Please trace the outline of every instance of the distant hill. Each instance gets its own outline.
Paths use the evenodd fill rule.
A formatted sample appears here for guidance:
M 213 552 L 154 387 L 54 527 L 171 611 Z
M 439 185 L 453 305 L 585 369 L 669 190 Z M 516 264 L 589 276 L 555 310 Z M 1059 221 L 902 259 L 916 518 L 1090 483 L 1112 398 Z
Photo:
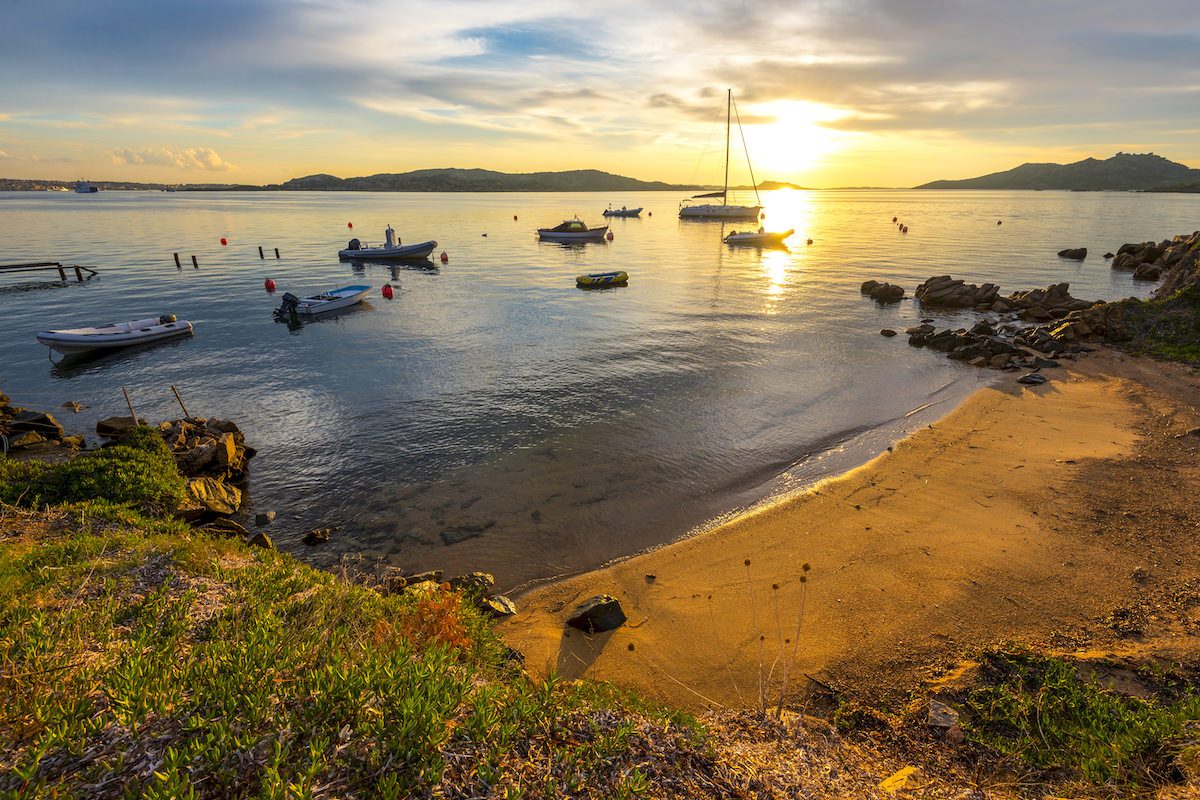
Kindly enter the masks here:
M 343 179 L 324 174 L 312 175 L 287 181 L 276 188 L 283 190 L 449 192 L 544 192 L 567 191 L 657 191 L 690 190 L 700 187 L 645 181 L 595 170 L 580 170 L 513 174 L 481 169 L 450 169 L 428 169 L 396 174 L 385 173 L 368 176 Z
M 1019 189 L 1086 190 L 1159 190 L 1176 185 L 1200 181 L 1200 171 L 1151 153 L 1145 154 L 1118 153 L 1105 161 L 1092 158 L 1069 164 L 1039 163 L 1027 163 L 1010 170 L 964 180 L 939 180 L 916 187 L 920 189 Z

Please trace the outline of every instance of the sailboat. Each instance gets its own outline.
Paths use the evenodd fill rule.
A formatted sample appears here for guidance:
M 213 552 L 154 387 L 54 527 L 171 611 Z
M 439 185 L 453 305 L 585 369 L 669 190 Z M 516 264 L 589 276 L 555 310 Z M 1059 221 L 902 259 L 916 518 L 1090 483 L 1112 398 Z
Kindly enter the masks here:
M 698 195 L 682 202 L 679 211 L 679 217 L 685 219 L 757 219 L 763 211 L 756 184 L 754 188 L 756 199 L 759 204 L 750 206 L 728 204 L 728 186 L 730 139 L 732 115 L 732 89 L 727 91 L 727 117 L 724 181 L 721 191 Z M 721 204 L 692 204 L 693 199 L 712 199 L 721 197 Z M 751 168 L 751 180 L 753 184 L 753 173 Z M 747 150 L 747 163 L 750 157 Z M 739 132 L 741 132 L 741 125 L 739 120 Z

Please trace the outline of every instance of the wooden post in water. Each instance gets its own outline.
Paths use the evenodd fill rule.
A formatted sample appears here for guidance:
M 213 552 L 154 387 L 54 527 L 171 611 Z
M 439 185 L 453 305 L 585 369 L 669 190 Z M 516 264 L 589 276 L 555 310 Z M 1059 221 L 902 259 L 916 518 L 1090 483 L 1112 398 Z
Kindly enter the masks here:
M 279 248 L 275 247 L 277 248 L 274 248 L 275 256 L 278 260 L 280 257 Z
M 81 268 L 77 265 L 75 265 L 74 270 L 77 278 L 77 282 L 81 282 L 83 281 Z
M 181 264 L 179 256 L 177 252 L 173 254 L 175 263 L 177 267 L 177 268 L 181 268 Z
M 258 249 L 260 257 L 260 259 L 264 259 L 265 258 L 264 251 L 262 246 L 259 246 Z
M 170 389 L 174 394 L 186 418 L 190 418 L 191 416 L 182 399 L 180 394 L 175 386 L 171 384 Z
M 122 392 L 127 403 L 127 405 L 130 411 L 132 420 L 135 427 L 138 425 L 138 419 L 129 395 L 126 389 L 122 386 Z
M 64 269 L 61 264 L 57 264 L 57 268 L 60 275 L 60 279 L 65 282 L 66 278 L 66 274 Z
M 198 268 L 197 259 L 195 255 L 191 256 L 192 263 L 194 268 Z

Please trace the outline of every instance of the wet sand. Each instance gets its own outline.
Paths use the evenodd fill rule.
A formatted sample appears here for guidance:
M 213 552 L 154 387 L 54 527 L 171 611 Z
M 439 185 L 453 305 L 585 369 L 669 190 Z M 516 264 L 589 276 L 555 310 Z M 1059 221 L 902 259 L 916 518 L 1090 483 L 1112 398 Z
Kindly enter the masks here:
M 517 598 L 520 614 L 501 628 L 508 643 L 523 652 L 531 672 L 609 680 L 663 701 L 695 708 L 707 706 L 751 707 L 778 700 L 786 673 L 792 700 L 814 679 L 838 689 L 878 695 L 913 685 L 932 665 L 951 662 L 973 648 L 1014 640 L 1049 646 L 1097 646 L 1123 634 L 1103 621 L 1148 599 L 1147 579 L 1158 589 L 1198 578 L 1195 494 L 1200 485 L 1200 436 L 1178 434 L 1199 424 L 1200 377 L 1186 368 L 1101 352 L 1055 371 L 1046 385 L 1025 388 L 1013 380 L 979 391 L 941 421 L 911 436 L 861 468 L 707 532 L 589 573 L 539 587 Z M 600 592 L 618 596 L 630 620 L 615 632 L 588 637 L 562 624 L 575 605 Z

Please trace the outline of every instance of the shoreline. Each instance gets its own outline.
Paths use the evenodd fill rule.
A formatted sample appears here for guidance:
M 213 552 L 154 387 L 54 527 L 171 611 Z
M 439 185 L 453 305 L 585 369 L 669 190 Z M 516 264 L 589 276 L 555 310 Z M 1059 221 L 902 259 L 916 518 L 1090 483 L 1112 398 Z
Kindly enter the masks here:
M 874 694 L 913 685 L 927 665 L 962 655 L 963 650 L 1009 640 L 1054 644 L 1096 641 L 1112 632 L 1093 630 L 1097 619 L 1138 599 L 1145 543 L 1106 544 L 1104 527 L 1085 521 L 1102 502 L 1086 484 L 1090 474 L 1140 458 L 1152 438 L 1150 408 L 1196 417 L 1193 398 L 1200 380 L 1185 368 L 1102 350 L 1064 368 L 1045 385 L 1022 390 L 1013 377 L 972 393 L 950 413 L 863 465 L 699 534 L 576 576 L 537 586 L 515 597 L 522 614 L 502 624 L 501 632 L 510 645 L 524 653 L 530 671 L 613 681 L 651 698 L 691 708 L 756 705 L 762 682 L 776 695 L 789 664 L 797 618 L 803 620 L 797 656 L 788 700 L 809 681 Z M 563 620 L 575 606 L 596 593 L 619 598 L 630 621 L 614 632 L 590 637 L 563 628 Z M 804 562 L 811 563 L 810 581 L 800 582 Z M 1171 579 L 1195 567 L 1174 566 Z

